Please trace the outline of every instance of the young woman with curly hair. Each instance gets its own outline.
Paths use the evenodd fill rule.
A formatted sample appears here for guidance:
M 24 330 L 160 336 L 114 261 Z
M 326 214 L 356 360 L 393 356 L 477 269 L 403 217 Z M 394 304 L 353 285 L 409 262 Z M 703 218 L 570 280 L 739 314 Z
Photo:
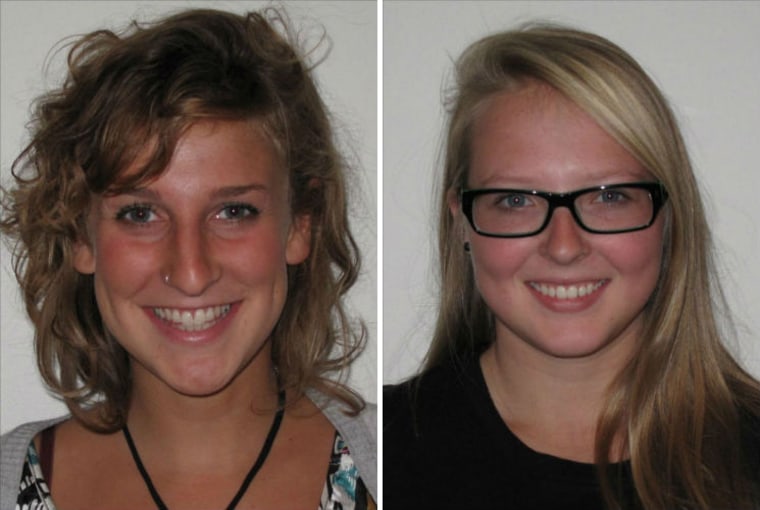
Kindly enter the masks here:
M 69 50 L 66 82 L 37 100 L 29 144 L 13 165 L 15 183 L 3 196 L 2 231 L 14 241 L 15 270 L 34 329 L 38 365 L 49 388 L 66 402 L 72 417 L 23 425 L 2 438 L 2 508 L 37 504 L 49 508 L 368 508 L 376 498 L 374 409 L 337 378 L 362 349 L 365 331 L 350 320 L 341 301 L 358 276 L 359 254 L 348 225 L 344 160 L 337 150 L 327 112 L 308 67 L 281 13 L 271 10 L 240 15 L 214 10 L 189 10 L 149 23 L 134 23 L 121 34 L 102 29 L 79 38 Z

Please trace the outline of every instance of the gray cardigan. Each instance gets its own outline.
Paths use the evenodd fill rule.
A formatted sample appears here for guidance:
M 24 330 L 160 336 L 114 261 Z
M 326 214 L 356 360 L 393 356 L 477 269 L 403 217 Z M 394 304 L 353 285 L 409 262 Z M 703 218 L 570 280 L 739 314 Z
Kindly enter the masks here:
M 340 403 L 328 399 L 316 391 L 311 391 L 307 394 L 335 427 L 349 447 L 351 455 L 363 481 L 373 498 L 377 501 L 377 429 L 376 408 L 375 404 L 370 404 L 356 417 L 346 416 L 341 410 Z M 42 430 L 67 418 L 60 417 L 55 419 L 23 424 L 0 438 L 0 510 L 14 510 L 27 449 L 32 439 Z

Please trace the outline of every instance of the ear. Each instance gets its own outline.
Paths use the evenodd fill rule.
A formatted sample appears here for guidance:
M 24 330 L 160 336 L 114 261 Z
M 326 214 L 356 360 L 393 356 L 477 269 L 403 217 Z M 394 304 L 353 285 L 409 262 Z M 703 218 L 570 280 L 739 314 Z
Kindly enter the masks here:
M 450 188 L 446 195 L 447 203 L 451 217 L 452 215 L 453 228 L 459 231 L 461 236 L 461 240 L 466 242 L 468 239 L 468 229 L 461 213 L 461 203 L 458 191 L 454 188 Z
M 453 219 L 455 220 L 457 219 L 461 209 L 461 204 L 459 199 L 459 195 L 454 188 L 450 188 L 447 193 L 447 202 L 449 209 Z
M 74 267 L 79 273 L 86 274 L 93 274 L 95 271 L 95 256 L 94 251 L 88 242 L 78 240 L 74 242 L 73 251 L 73 263 Z
M 301 263 L 307 258 L 310 253 L 311 245 L 311 215 L 301 215 L 295 217 L 289 228 L 288 238 L 286 244 L 286 261 L 288 265 L 296 265 Z

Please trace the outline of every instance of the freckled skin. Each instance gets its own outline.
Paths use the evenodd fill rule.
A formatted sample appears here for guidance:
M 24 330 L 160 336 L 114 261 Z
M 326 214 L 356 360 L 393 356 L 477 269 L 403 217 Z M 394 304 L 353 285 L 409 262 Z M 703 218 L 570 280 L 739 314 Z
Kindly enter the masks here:
M 214 394 L 225 388 L 242 373 L 253 370 L 251 360 L 268 345 L 269 336 L 284 307 L 287 285 L 287 265 L 301 263 L 309 254 L 308 218 L 293 219 L 289 207 L 287 174 L 274 147 L 253 122 L 219 122 L 203 121 L 190 128 L 180 140 L 169 166 L 157 180 L 134 192 L 96 199 L 88 220 L 90 245 L 77 245 L 74 264 L 81 273 L 93 273 L 98 304 L 104 323 L 131 356 L 136 385 L 161 385 L 181 394 L 199 396 Z M 156 307 L 192 309 L 232 303 L 231 314 L 206 333 L 187 333 L 171 327 L 160 327 L 151 310 Z M 268 372 L 269 359 L 261 367 Z
M 646 230 L 614 235 L 592 234 L 582 230 L 574 221 L 568 209 L 556 209 L 548 228 L 538 235 L 524 238 L 502 239 L 479 236 L 468 226 L 464 226 L 478 290 L 496 318 L 497 344 L 516 347 L 533 355 L 562 359 L 606 356 L 631 351 L 641 329 L 642 312 L 655 287 L 660 270 L 664 214 L 660 213 L 654 224 Z M 530 85 L 518 91 L 494 96 L 475 122 L 472 138 L 472 156 L 468 186 L 472 188 L 500 187 L 564 192 L 606 184 L 654 180 L 644 167 L 585 113 L 554 90 L 542 85 Z M 601 282 L 605 284 L 582 303 L 563 303 L 539 296 L 527 283 L 531 282 L 557 285 Z M 452 214 L 461 216 L 457 200 L 451 200 Z

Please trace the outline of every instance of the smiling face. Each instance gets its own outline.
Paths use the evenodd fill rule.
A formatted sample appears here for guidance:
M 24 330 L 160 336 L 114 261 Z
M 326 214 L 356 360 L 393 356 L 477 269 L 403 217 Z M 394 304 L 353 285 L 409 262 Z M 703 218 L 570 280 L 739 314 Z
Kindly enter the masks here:
M 544 231 L 535 236 L 509 239 L 483 237 L 474 232 L 461 215 L 458 200 L 452 196 L 450 206 L 454 215 L 458 215 L 471 248 L 471 259 L 477 288 L 495 317 L 497 344 L 511 345 L 554 358 L 582 358 L 609 352 L 630 352 L 640 333 L 644 308 L 655 287 L 660 271 L 664 215 L 660 214 L 651 228 L 635 232 L 606 235 L 589 233 L 577 226 L 568 208 L 558 208 Z M 566 192 L 603 185 L 654 180 L 642 165 L 584 112 L 549 86 L 530 84 L 515 92 L 503 93 L 490 98 L 473 125 L 470 167 L 467 186 L 471 188 L 504 188 Z
M 141 380 L 159 381 L 182 394 L 200 396 L 216 393 L 233 381 L 268 344 L 269 336 L 284 307 L 287 291 L 287 266 L 303 262 L 309 254 L 309 217 L 291 218 L 287 172 L 273 145 L 253 121 L 202 121 L 189 128 L 179 141 L 170 163 L 158 179 L 132 192 L 95 198 L 88 220 L 89 243 L 75 246 L 75 267 L 81 273 L 93 273 L 97 303 L 105 325 L 131 357 L 136 386 Z

